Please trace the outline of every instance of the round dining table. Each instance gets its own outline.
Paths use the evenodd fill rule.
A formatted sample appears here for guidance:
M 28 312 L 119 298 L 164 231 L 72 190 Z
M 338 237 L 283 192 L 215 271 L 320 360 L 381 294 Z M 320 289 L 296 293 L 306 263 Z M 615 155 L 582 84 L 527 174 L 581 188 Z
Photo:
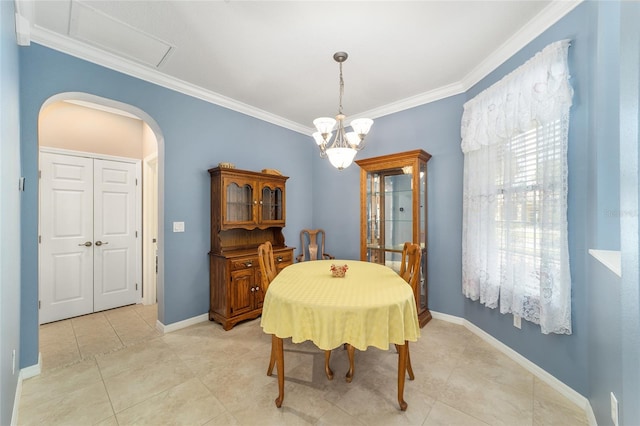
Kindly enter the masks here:
M 271 282 L 265 295 L 262 313 L 261 324 L 264 332 L 272 335 L 272 349 L 277 370 L 279 394 L 275 401 L 278 408 L 284 400 L 284 356 L 282 339 L 291 337 L 293 344 L 311 340 L 318 348 L 328 351 L 344 344 L 350 345 L 350 373 L 346 376 L 349 382 L 353 373 L 353 348 L 364 351 L 370 346 L 385 350 L 393 343 L 398 350 L 398 400 L 401 410 L 406 410 L 407 405 L 403 398 L 405 375 L 407 364 L 408 342 L 416 342 L 420 335 L 415 298 L 411 287 L 395 271 L 384 265 L 362 261 L 333 259 L 302 262 L 287 266 Z M 331 272 L 331 265 L 348 265 L 344 277 L 334 277 Z M 327 375 L 331 379 L 330 370 L 327 366 Z

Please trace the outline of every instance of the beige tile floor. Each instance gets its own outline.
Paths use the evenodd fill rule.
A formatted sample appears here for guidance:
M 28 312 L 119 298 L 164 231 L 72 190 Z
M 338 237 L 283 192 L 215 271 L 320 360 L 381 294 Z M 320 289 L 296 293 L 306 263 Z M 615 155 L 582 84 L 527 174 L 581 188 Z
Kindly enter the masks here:
M 346 350 L 333 350 L 332 366 L 336 376 L 332 382 L 324 376 L 324 354 L 311 343 L 295 344 L 285 340 L 285 398 L 282 408 L 276 409 L 277 379 L 266 375 L 270 351 L 270 338 L 261 331 L 259 319 L 242 323 L 226 333 L 218 324 L 206 322 L 164 335 L 155 332 L 156 308 L 136 305 L 41 326 L 40 341 L 43 367 L 40 375 L 23 382 L 18 425 L 281 425 L 546 425 L 587 425 L 583 411 L 524 369 L 461 326 L 434 319 L 424 327 L 419 342 L 411 344 L 412 362 L 416 379 L 405 383 L 405 399 L 410 405 L 405 413 L 398 409 L 396 397 L 397 356 L 394 350 L 384 351 L 373 349 L 356 353 L 356 374 L 351 384 L 342 379 L 347 370 Z

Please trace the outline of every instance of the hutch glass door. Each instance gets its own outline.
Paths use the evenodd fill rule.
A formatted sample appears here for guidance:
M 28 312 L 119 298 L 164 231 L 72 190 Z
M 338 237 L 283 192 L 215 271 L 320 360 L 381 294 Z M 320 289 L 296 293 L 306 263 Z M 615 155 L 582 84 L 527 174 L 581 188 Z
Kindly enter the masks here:
M 276 187 L 264 186 L 262 189 L 262 197 L 261 201 L 262 213 L 261 221 L 264 222 L 283 221 L 283 192 L 282 188 Z
M 413 203 L 412 178 L 411 174 L 406 174 L 401 171 L 394 171 L 373 172 L 368 174 L 367 181 L 367 248 L 367 261 L 384 264 L 399 272 L 402 250 L 405 242 L 413 240 L 413 231 L 412 208 Z
M 253 198 L 253 187 L 249 184 L 239 183 L 231 181 L 226 186 L 226 212 L 225 222 L 229 223 L 232 222 L 244 223 L 253 221 L 253 207 L 254 203 Z

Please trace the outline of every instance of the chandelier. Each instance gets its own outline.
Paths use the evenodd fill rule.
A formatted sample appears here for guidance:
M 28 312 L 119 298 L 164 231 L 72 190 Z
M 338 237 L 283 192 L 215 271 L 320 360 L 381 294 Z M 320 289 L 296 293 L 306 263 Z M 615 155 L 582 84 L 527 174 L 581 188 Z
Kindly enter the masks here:
M 333 56 L 334 60 L 339 63 L 340 74 L 339 84 L 340 88 L 339 95 L 339 108 L 338 113 L 334 119 L 330 117 L 321 117 L 312 121 L 318 131 L 312 135 L 320 150 L 320 156 L 323 158 L 328 158 L 331 164 L 339 170 L 342 170 L 350 165 L 355 157 L 356 153 L 364 147 L 364 139 L 373 124 L 373 120 L 366 118 L 353 120 L 350 124 L 352 132 L 345 132 L 344 121 L 346 117 L 343 113 L 342 101 L 344 89 L 344 83 L 342 71 L 342 64 L 348 57 L 347 52 L 336 52 Z M 332 142 L 333 130 L 337 120 L 338 125 L 335 137 Z

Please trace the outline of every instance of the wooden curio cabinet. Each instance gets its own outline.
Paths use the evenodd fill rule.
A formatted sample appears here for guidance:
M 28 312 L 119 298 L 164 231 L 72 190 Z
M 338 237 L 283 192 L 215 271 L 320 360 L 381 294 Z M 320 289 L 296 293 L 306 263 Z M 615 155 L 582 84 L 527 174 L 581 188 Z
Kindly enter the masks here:
M 209 170 L 211 178 L 211 241 L 210 262 L 210 302 L 209 319 L 221 323 L 225 330 L 229 330 L 237 323 L 244 320 L 255 318 L 260 315 L 264 296 L 260 283 L 261 279 L 256 247 L 268 240 L 273 246 L 276 265 L 280 270 L 293 262 L 293 248 L 285 245 L 282 229 L 285 225 L 286 217 L 285 183 L 288 177 L 278 175 L 218 167 Z
M 420 326 L 424 326 L 431 318 L 428 306 L 427 266 L 428 262 L 427 241 L 427 163 L 432 156 L 423 150 L 416 150 L 355 161 L 361 168 L 360 178 L 361 184 L 361 260 L 384 264 L 398 271 L 404 243 L 408 241 L 419 244 L 422 249 L 422 274 L 419 287 L 419 297 L 416 301 Z

